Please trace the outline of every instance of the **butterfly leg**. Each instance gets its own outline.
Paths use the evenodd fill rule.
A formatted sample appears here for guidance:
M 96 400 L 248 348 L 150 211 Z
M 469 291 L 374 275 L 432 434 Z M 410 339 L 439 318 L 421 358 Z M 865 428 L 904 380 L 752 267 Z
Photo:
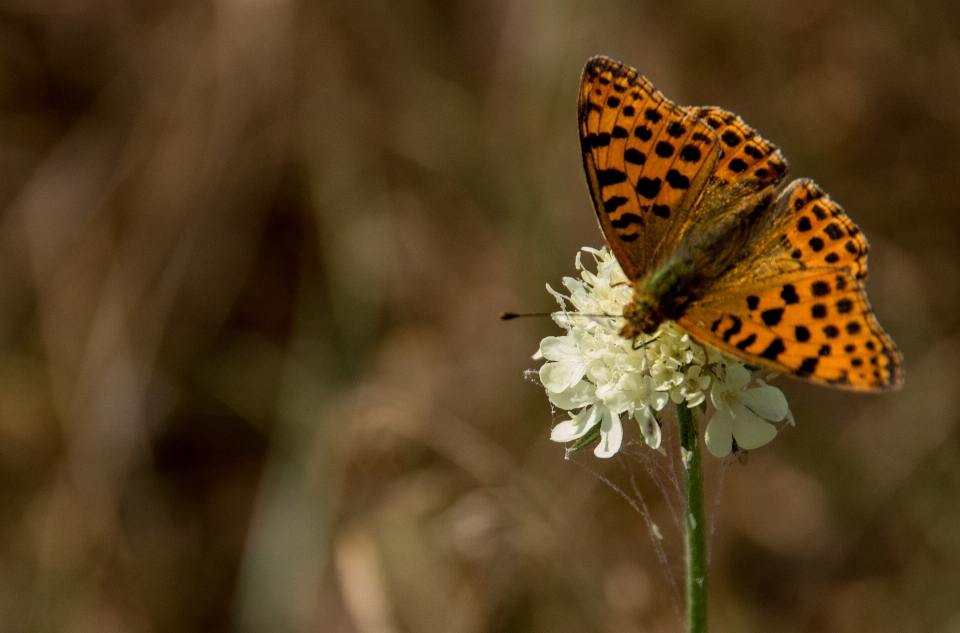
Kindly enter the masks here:
M 637 343 L 643 339 L 643 335 L 642 333 L 633 339 L 632 348 L 635 351 L 645 348 L 649 344 L 656 340 L 659 336 L 653 336 L 647 340 L 643 340 L 640 344 Z

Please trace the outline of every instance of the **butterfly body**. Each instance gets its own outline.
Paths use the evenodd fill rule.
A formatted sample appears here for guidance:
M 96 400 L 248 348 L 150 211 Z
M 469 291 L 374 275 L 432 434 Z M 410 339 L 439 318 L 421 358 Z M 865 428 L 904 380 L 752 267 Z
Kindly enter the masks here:
M 779 150 L 733 114 L 716 107 L 680 107 L 669 101 L 634 70 L 602 56 L 588 61 L 581 82 L 579 117 L 582 150 L 587 179 L 604 236 L 634 287 L 633 301 L 623 309 L 626 322 L 620 334 L 628 338 L 653 333 L 664 321 L 675 321 L 696 339 L 750 363 L 814 382 L 862 391 L 898 388 L 902 382 L 901 354 L 876 321 L 865 294 L 867 241 L 841 208 L 810 180 L 800 178 L 780 187 L 788 165 Z
M 726 274 L 754 246 L 751 242 L 757 227 L 763 226 L 764 218 L 777 210 L 771 206 L 773 188 L 771 187 L 748 200 L 752 203 L 732 212 L 705 231 L 687 233 L 671 260 L 634 283 L 634 297 L 632 303 L 625 307 L 624 316 L 627 322 L 620 333 L 627 338 L 633 338 L 641 334 L 652 334 L 664 321 L 678 321 L 685 315 L 688 307 L 708 295 L 712 286 Z

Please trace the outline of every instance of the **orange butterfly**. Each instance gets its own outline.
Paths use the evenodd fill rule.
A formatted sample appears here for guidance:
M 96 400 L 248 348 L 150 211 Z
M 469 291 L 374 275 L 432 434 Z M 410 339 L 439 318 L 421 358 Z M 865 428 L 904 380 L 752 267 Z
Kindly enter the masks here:
M 810 179 L 798 179 L 777 190 L 788 169 L 780 150 L 759 135 L 734 114 L 715 107 L 680 107 L 668 100 L 635 70 L 604 57 L 594 57 L 586 63 L 581 82 L 578 113 L 583 161 L 603 235 L 634 287 L 634 300 L 625 309 L 624 338 L 653 333 L 662 322 L 672 319 L 698 340 L 746 362 L 814 382 L 860 391 L 899 389 L 903 382 L 902 355 L 877 321 L 865 295 L 867 241 L 843 210 Z

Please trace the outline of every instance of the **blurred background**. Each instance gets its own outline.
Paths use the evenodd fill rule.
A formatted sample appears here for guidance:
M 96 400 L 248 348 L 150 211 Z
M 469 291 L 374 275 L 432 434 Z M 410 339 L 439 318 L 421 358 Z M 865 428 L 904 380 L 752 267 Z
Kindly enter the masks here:
M 500 323 L 500 310 L 550 310 L 556 305 L 543 288 L 572 273 L 577 248 L 602 244 L 582 172 L 574 112 L 580 71 L 588 56 L 603 53 L 635 66 L 680 104 L 717 104 L 734 111 L 784 150 L 795 176 L 811 176 L 845 207 L 871 240 L 869 294 L 881 322 L 903 349 L 907 363 L 904 391 L 879 397 L 831 391 L 781 379 L 798 423 L 743 463 L 710 461 L 712 487 L 725 477 L 713 538 L 711 625 L 715 632 L 960 632 L 960 10 L 947 0 L 783 0 L 636 2 L 624 0 L 1 0 L 0 16 L 0 631 L 442 633 L 680 631 L 673 580 L 680 568 L 668 509 L 639 457 L 601 462 L 588 453 L 570 462 L 548 436 L 555 419 L 540 387 L 523 377 L 541 337 L 558 332 L 550 321 Z M 663 524 L 668 564 L 659 562 L 642 515 L 591 471 L 616 482 Z

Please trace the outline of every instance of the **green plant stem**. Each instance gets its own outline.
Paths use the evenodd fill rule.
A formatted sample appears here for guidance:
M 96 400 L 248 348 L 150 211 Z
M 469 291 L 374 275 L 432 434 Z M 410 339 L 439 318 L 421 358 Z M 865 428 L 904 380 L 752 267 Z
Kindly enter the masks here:
M 686 575 L 686 599 L 687 633 L 707 633 L 707 589 L 706 530 L 705 531 L 703 477 L 699 439 L 698 417 L 695 411 L 682 403 L 677 405 L 679 424 L 681 454 L 683 466 Z

